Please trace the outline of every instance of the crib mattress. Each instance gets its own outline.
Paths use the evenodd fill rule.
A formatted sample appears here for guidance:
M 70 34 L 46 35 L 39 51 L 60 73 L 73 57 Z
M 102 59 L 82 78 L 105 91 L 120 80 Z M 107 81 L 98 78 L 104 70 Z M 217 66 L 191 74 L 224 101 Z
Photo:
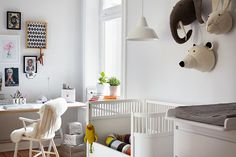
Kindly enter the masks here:
M 228 104 L 221 104 L 207 105 L 189 106 L 183 106 L 175 108 L 175 117 L 178 118 L 192 121 L 204 123 L 219 126 L 224 126 L 224 123 L 225 119 L 230 118 L 236 117 L 236 103 L 230 103 Z

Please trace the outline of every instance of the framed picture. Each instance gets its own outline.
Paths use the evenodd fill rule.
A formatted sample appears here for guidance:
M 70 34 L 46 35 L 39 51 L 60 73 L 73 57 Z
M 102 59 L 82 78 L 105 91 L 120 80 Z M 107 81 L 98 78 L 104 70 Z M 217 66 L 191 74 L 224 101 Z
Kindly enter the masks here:
M 7 11 L 7 29 L 17 30 L 21 30 L 21 13 L 19 12 Z
M 24 63 L 24 69 L 23 67 L 24 71 L 22 72 L 27 73 L 33 73 L 31 72 L 36 73 L 37 73 L 37 56 L 25 56 L 23 57 Z
M 5 68 L 5 85 L 6 87 L 10 87 L 19 86 L 19 69 L 17 68 L 13 68 L 13 67 L 11 68 Z
M 1 71 L 0 73 L 0 91 L 2 91 L 2 85 L 3 77 L 2 79 L 3 76 Z
M 45 22 L 29 21 L 27 21 L 26 24 L 26 48 L 31 48 L 46 49 L 47 47 L 47 23 Z
M 20 53 L 20 38 L 19 36 L 11 35 L 0 35 L 0 64 L 3 63 L 10 63 L 19 64 L 20 62 L 20 57 L 19 59 Z

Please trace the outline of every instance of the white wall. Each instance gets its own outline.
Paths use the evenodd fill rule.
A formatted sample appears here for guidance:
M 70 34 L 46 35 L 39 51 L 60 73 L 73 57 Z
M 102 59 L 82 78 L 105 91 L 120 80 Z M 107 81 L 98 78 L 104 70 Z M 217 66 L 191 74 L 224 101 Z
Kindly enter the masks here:
M 83 64 L 82 41 L 82 1 L 80 0 L 37 0 L 0 0 L 0 34 L 4 34 L 21 35 L 21 65 L 0 65 L 0 69 L 3 73 L 4 67 L 13 67 L 11 66 L 19 67 L 20 79 L 20 87 L 3 87 L 3 91 L 0 92 L 6 94 L 7 97 L 18 89 L 23 93 L 27 95 L 27 101 L 34 101 L 42 95 L 48 96 L 50 98 L 54 98 L 60 96 L 61 89 L 63 83 L 67 83 L 76 88 L 77 95 L 77 100 L 82 100 L 83 92 Z M 43 20 L 48 22 L 48 48 L 45 52 L 45 66 L 38 65 L 38 72 L 36 78 L 32 79 L 27 79 L 23 73 L 23 55 L 38 55 L 39 51 L 32 49 L 25 49 L 25 20 Z M 30 118 L 37 118 L 36 113 L 28 113 L 21 114 L 9 115 L 0 115 L 0 124 L 5 125 L 0 130 L 0 151 L 14 149 L 13 145 L 9 146 L 4 144 L 10 143 L 9 136 L 11 131 L 22 126 L 22 125 L 18 119 L 19 116 Z M 22 14 L 22 30 L 18 31 L 6 30 L 6 11 L 10 11 L 20 11 Z M 63 116 L 63 123 L 62 128 L 65 130 L 67 122 L 72 122 L 77 120 L 78 116 L 76 109 L 69 109 Z M 48 86 L 48 78 L 50 78 L 49 85 L 49 89 Z
M 235 51 L 236 47 L 235 41 L 236 37 L 236 32 L 234 28 L 228 35 L 221 35 L 217 36 L 208 34 L 205 30 L 205 24 L 200 25 L 196 23 L 192 25 L 194 34 L 187 44 L 179 45 L 172 38 L 169 27 L 169 16 L 173 7 L 177 0 L 144 0 L 144 14 L 147 18 L 149 25 L 155 29 L 160 39 L 158 41 L 150 42 L 132 42 L 128 41 L 127 46 L 127 97 L 136 98 L 149 98 L 173 102 L 186 103 L 202 103 L 225 102 L 229 102 L 236 101 L 236 73 L 235 69 L 236 65 L 236 55 Z M 209 73 L 204 73 L 194 70 L 183 69 L 179 67 L 178 62 L 187 55 L 187 50 L 192 46 L 193 42 L 198 44 L 207 42 L 208 41 L 213 41 L 218 58 L 218 61 L 214 70 Z M 134 27 L 141 13 L 141 0 L 128 0 L 127 21 L 128 32 Z M 205 20 L 211 9 L 210 2 L 209 0 L 203 0 L 203 15 Z M 232 12 L 235 22 L 236 12 L 236 2 L 232 0 Z
M 19 78 L 20 86 L 18 87 L 5 87 L 2 92 L 8 96 L 13 93 L 18 89 L 24 94 L 26 94 L 29 101 L 34 101 L 42 95 L 52 98 L 60 96 L 60 93 L 63 83 L 67 83 L 76 88 L 77 96 L 78 101 L 82 99 L 82 83 L 83 75 L 82 71 L 83 67 L 82 60 L 83 62 L 82 49 L 82 28 L 81 24 L 82 14 L 81 0 L 70 0 L 69 2 L 66 0 L 39 0 L 41 1 L 33 0 L 1 0 L 0 9 L 0 34 L 4 34 L 21 35 L 21 65 L 1 65 L 0 69 L 3 73 L 5 67 L 10 67 L 14 66 L 19 67 L 20 79 Z M 42 20 L 48 22 L 48 47 L 45 51 L 45 66 L 38 65 L 38 72 L 36 78 L 31 80 L 26 78 L 23 72 L 23 55 L 39 55 L 39 50 L 35 49 L 25 49 L 25 20 Z M 6 11 L 20 11 L 22 14 L 22 30 L 18 31 L 6 30 Z
M 84 51 L 84 91 L 89 87 L 94 87 L 96 84 L 98 76 L 99 70 L 99 0 L 96 1 L 92 0 L 84 0 L 84 6 L 83 4 L 85 14 L 84 17 L 83 23 L 84 43 L 83 47 Z M 84 101 L 86 96 L 84 92 Z

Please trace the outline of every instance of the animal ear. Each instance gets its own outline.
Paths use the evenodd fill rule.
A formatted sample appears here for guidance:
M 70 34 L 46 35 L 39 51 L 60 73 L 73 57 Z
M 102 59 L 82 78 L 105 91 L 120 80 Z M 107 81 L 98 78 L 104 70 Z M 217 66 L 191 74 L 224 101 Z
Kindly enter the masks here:
M 219 4 L 220 0 L 212 0 L 212 12 L 213 12 L 217 11 Z
M 223 7 L 223 11 L 226 11 L 230 4 L 231 0 L 224 0 Z
M 211 42 L 207 42 L 205 46 L 210 50 L 214 49 L 213 48 L 213 44 Z

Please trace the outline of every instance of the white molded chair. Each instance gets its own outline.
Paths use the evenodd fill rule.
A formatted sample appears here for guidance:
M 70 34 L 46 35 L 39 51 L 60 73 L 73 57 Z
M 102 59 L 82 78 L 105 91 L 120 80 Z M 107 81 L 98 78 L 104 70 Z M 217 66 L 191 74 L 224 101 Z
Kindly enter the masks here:
M 42 155 L 42 157 L 46 157 L 46 153 L 49 157 L 51 155 L 49 154 L 54 154 L 58 157 L 60 157 L 53 139 L 55 135 L 55 132 L 60 129 L 61 125 L 61 117 L 63 113 L 67 110 L 66 100 L 62 98 L 58 98 L 47 102 L 46 104 L 42 106 L 39 112 L 40 118 L 41 119 L 35 120 L 20 117 L 19 119 L 23 122 L 23 128 L 15 130 L 11 133 L 11 139 L 15 144 L 15 148 L 14 157 L 17 157 L 18 147 L 19 142 L 22 140 L 26 140 L 30 142 L 29 151 L 29 157 L 32 157 L 32 152 L 36 152 L 37 154 L 33 157 L 36 157 L 40 155 Z M 34 142 L 38 142 L 40 147 L 40 150 L 32 150 L 32 143 Z M 49 144 L 48 151 L 45 151 L 42 142 L 44 141 L 49 141 Z M 51 147 L 53 147 L 54 152 L 51 152 Z

